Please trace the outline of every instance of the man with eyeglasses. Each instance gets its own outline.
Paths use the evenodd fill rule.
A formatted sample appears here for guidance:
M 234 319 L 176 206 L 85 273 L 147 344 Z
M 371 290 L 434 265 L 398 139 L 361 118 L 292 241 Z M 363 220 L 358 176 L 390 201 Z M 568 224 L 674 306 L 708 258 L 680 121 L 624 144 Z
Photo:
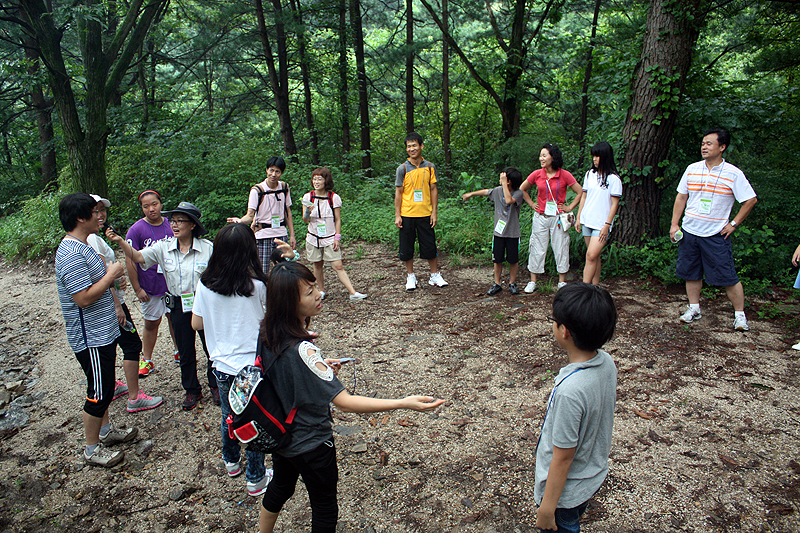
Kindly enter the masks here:
M 88 235 L 99 231 L 100 225 L 96 200 L 86 193 L 73 193 L 64 197 L 59 204 L 59 218 L 66 233 L 56 252 L 55 269 L 58 294 L 65 322 L 68 341 L 87 378 L 86 400 L 82 409 L 86 444 L 83 455 L 85 463 L 107 467 L 114 466 L 123 460 L 125 452 L 108 450 L 106 446 L 132 440 L 138 433 L 137 428 L 119 429 L 110 424 L 108 409 L 114 395 L 116 347 L 119 330 L 111 289 L 117 279 L 124 275 L 124 270 L 119 262 L 107 265 L 87 242 Z

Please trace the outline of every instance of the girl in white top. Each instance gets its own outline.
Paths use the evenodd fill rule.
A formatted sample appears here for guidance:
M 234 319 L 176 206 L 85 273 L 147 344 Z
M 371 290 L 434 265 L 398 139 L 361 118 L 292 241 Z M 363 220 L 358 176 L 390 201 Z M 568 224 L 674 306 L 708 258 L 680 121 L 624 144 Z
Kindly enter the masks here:
M 608 142 L 602 141 L 591 147 L 593 166 L 586 174 L 575 227 L 584 237 L 587 247 L 586 258 L 582 282 L 599 285 L 601 266 L 601 252 L 608 240 L 608 236 L 612 228 L 622 192 L 622 183 L 617 171 L 612 148 Z
M 341 236 L 341 209 L 342 201 L 339 195 L 332 191 L 334 186 L 331 170 L 322 166 L 313 171 L 311 181 L 313 190 L 303 196 L 303 219 L 308 225 L 306 244 L 307 259 L 313 264 L 314 275 L 323 299 L 326 295 L 324 283 L 323 268 L 324 261 L 328 261 L 339 279 L 350 295 L 351 300 L 365 299 L 367 295 L 355 291 L 343 266 L 340 242 Z

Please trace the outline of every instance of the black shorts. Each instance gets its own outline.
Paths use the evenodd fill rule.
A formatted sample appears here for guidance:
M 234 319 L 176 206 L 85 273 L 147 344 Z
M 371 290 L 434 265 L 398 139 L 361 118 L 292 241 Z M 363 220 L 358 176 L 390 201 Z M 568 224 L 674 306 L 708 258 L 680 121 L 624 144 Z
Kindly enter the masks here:
M 142 348 L 142 341 L 134 326 L 134 331 L 127 331 L 120 327 L 120 335 L 117 340 L 118 344 L 123 352 L 123 360 L 128 361 L 139 361 Z M 130 312 L 126 304 L 122 303 L 122 307 L 126 318 L 132 325 L 133 323 Z
M 415 241 L 419 240 L 420 256 L 423 259 L 433 259 L 437 257 L 437 250 L 435 232 L 430 223 L 430 216 L 425 217 L 402 217 L 402 228 L 399 229 L 399 257 L 401 261 L 407 261 L 413 259 Z
M 519 261 L 519 238 L 510 238 L 493 236 L 492 257 L 494 263 L 502 263 L 506 261 L 510 264 L 517 264 Z
M 102 418 L 112 400 L 115 387 L 115 365 L 117 340 L 112 343 L 101 347 L 88 348 L 76 353 L 76 357 L 82 368 L 87 379 L 86 401 L 84 405 L 84 412 L 96 418 Z

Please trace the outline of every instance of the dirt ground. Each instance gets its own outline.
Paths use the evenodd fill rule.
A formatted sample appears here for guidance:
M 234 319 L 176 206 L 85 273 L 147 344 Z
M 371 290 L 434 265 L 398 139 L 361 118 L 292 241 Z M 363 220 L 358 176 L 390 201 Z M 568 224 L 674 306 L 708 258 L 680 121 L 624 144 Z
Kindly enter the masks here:
M 491 280 L 491 264 L 454 267 L 445 257 L 442 270 L 449 287 L 429 287 L 427 266 L 418 261 L 419 290 L 404 291 L 405 276 L 393 249 L 350 244 L 346 264 L 356 289 L 369 294 L 368 300 L 352 303 L 330 269 L 325 272 L 328 294 L 322 315 L 312 322 L 325 357 L 357 357 L 339 376 L 350 392 L 383 398 L 428 393 L 448 401 L 433 414 L 397 412 L 373 415 L 335 414 L 339 470 L 340 532 L 534 532 L 533 471 L 536 443 L 553 377 L 567 359 L 552 338 L 548 316 L 553 292 L 486 297 Z M 676 320 L 687 300 L 680 286 L 666 288 L 649 279 L 614 279 L 605 282 L 620 312 L 616 336 L 607 346 L 619 369 L 618 396 L 609 476 L 583 518 L 583 532 L 733 531 L 756 532 L 800 532 L 800 425 L 798 421 L 798 354 L 790 346 L 799 340 L 797 307 L 782 307 L 790 292 L 782 289 L 765 299 L 748 298 L 749 333 L 732 332 L 732 310 L 724 294 L 703 304 L 703 319 L 687 326 Z M 6 418 L 21 411 L 31 419 L 22 429 L 0 429 L 0 532 L 255 532 L 260 499 L 247 495 L 244 477 L 228 478 L 221 460 L 218 410 L 205 389 L 205 402 L 192 412 L 182 412 L 179 369 L 172 361 L 168 330 L 163 323 L 155 357 L 156 371 L 140 383 L 147 393 L 165 397 L 163 407 L 128 415 L 122 399 L 111 403 L 112 422 L 140 429 L 136 441 L 116 446 L 126 452 L 126 461 L 111 470 L 85 466 L 80 455 L 83 444 L 81 413 L 86 381 L 67 343 L 56 292 L 52 261 L 20 265 L 0 261 L 0 389 L 15 387 L 13 406 L 0 409 Z M 277 531 L 310 531 L 310 508 L 302 482 L 279 519 Z M 135 322 L 141 326 L 141 311 L 127 294 Z

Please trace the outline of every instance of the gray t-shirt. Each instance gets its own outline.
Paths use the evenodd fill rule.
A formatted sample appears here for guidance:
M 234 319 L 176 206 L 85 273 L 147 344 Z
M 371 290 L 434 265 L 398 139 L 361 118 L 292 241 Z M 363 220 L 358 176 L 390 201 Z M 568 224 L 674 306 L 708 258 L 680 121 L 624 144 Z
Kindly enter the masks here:
M 567 480 L 557 505 L 558 508 L 570 508 L 578 506 L 587 500 L 599 489 L 608 472 L 608 460 L 611 444 L 616 395 L 617 369 L 611 357 L 604 350 L 598 350 L 597 355 L 589 361 L 581 363 L 571 363 L 561 369 L 555 381 L 555 386 L 550 396 L 536 456 L 534 500 L 540 506 L 544 495 L 546 482 L 553 454 L 553 445 L 562 448 L 576 448 L 575 455 L 567 476 Z
M 498 237 L 511 238 L 519 238 L 521 234 L 519 221 L 520 207 L 523 201 L 523 192 L 519 189 L 512 191 L 511 195 L 515 203 L 510 204 L 506 204 L 502 185 L 492 189 L 487 197 L 489 201 L 494 203 L 494 218 L 493 235 Z M 498 233 L 498 220 L 503 220 L 506 224 L 502 233 Z
M 293 423 L 290 444 L 278 453 L 286 457 L 294 457 L 313 450 L 332 437 L 332 419 L 329 404 L 344 388 L 334 374 L 332 369 L 324 363 L 318 347 L 306 340 L 287 348 L 268 371 L 270 377 L 287 413 L 296 406 L 297 410 Z M 324 369 L 319 368 L 318 363 L 322 365 Z

